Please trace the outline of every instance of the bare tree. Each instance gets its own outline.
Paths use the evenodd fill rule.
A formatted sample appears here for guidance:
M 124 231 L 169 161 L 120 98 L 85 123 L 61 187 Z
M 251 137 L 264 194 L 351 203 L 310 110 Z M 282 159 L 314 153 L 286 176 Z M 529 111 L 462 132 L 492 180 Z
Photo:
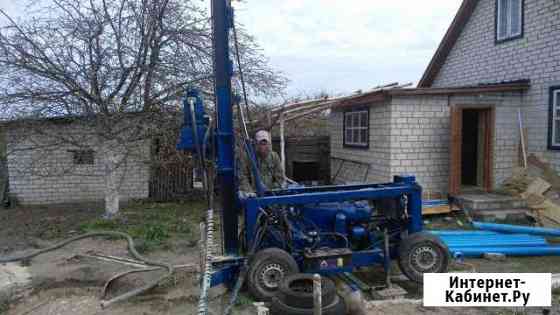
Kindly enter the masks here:
M 211 97 L 213 75 L 210 25 L 208 13 L 191 0 L 49 0 L 29 4 L 34 15 L 16 20 L 0 10 L 4 20 L 0 29 L 0 113 L 7 119 L 33 119 L 37 122 L 54 117 L 79 117 L 80 123 L 87 122 L 83 133 L 63 132 L 59 129 L 45 128 L 39 123 L 32 124 L 34 132 L 53 141 L 40 141 L 42 147 L 55 147 L 63 143 L 78 147 L 95 148 L 96 155 L 103 164 L 106 187 L 106 211 L 109 216 L 116 214 L 119 208 L 119 169 L 141 142 L 158 135 L 165 126 L 168 112 L 187 86 L 196 85 Z M 252 37 L 239 27 L 239 49 L 251 95 L 279 94 L 285 85 L 285 79 L 272 70 Z M 141 113 L 134 119 L 130 119 L 130 113 Z

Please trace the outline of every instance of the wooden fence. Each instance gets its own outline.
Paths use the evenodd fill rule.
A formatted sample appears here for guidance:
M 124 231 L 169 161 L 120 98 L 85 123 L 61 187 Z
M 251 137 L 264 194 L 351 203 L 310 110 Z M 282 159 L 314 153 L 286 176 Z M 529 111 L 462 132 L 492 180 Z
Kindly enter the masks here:
M 177 162 L 169 163 L 163 166 L 153 166 L 149 187 L 149 198 L 155 201 L 164 202 L 182 200 L 196 199 L 196 194 L 193 188 L 193 171 L 191 163 Z
M 306 137 L 288 138 L 286 142 L 286 173 L 289 178 L 302 181 L 306 184 L 330 184 L 330 140 L 328 136 L 324 137 Z M 153 166 L 149 186 L 149 196 L 151 200 L 162 202 L 197 199 L 204 195 L 200 193 L 200 190 L 193 187 L 193 174 L 192 161 L 185 162 L 184 158 L 182 162 L 168 162 L 163 165 Z M 273 148 L 279 154 L 279 139 L 273 139 Z

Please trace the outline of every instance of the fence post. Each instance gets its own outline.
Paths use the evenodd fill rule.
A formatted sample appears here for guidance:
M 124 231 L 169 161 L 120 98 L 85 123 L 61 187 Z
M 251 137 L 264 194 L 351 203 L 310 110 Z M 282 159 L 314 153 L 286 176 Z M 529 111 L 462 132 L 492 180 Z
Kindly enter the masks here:
M 255 302 L 252 304 L 256 307 L 257 313 L 257 315 L 269 315 L 269 310 L 265 305 L 263 302 Z
M 313 305 L 314 305 L 313 315 L 321 315 L 322 305 L 321 292 L 322 294 L 321 281 L 321 276 L 318 274 L 314 274 L 313 277 L 313 295 L 314 301 Z

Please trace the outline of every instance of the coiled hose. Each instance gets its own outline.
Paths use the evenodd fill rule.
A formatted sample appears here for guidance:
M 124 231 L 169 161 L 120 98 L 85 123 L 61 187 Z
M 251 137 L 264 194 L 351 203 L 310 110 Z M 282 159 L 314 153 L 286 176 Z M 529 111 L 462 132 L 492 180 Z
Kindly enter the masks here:
M 106 307 L 114 303 L 127 299 L 145 292 L 157 286 L 159 283 L 173 274 L 174 270 L 173 266 L 169 264 L 161 262 L 149 260 L 138 253 L 133 240 L 130 235 L 122 232 L 108 231 L 100 231 L 98 232 L 87 233 L 63 241 L 54 245 L 25 255 L 13 257 L 0 257 L 0 263 L 7 263 L 31 259 L 39 255 L 59 249 L 71 243 L 88 238 L 104 236 L 124 238 L 127 241 L 129 253 L 136 259 L 150 266 L 160 267 L 159 268 L 148 270 L 151 271 L 162 269 L 166 269 L 167 273 L 155 280 L 143 286 L 118 296 L 109 300 L 101 300 L 101 307 Z

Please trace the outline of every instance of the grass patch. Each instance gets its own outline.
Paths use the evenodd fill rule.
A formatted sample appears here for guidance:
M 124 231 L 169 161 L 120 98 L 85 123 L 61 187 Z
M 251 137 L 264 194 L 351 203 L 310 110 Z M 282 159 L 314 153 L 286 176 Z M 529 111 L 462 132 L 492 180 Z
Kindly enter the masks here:
M 197 226 L 201 218 L 206 207 L 205 202 L 177 203 L 159 203 L 137 202 L 128 205 L 120 211 L 120 215 L 116 218 L 110 220 L 98 218 L 84 223 L 80 225 L 81 232 L 106 231 L 118 231 L 126 233 L 132 236 L 137 244 L 138 251 L 146 251 L 161 247 L 169 246 L 169 241 L 175 238 L 182 238 L 190 240 L 194 244 L 198 239 Z
M 240 293 L 236 301 L 236 306 L 252 306 L 255 301 L 252 297 L 246 294 L 242 293 Z
M 7 313 L 9 309 L 9 305 L 7 301 L 0 301 L 0 314 L 3 314 Z

